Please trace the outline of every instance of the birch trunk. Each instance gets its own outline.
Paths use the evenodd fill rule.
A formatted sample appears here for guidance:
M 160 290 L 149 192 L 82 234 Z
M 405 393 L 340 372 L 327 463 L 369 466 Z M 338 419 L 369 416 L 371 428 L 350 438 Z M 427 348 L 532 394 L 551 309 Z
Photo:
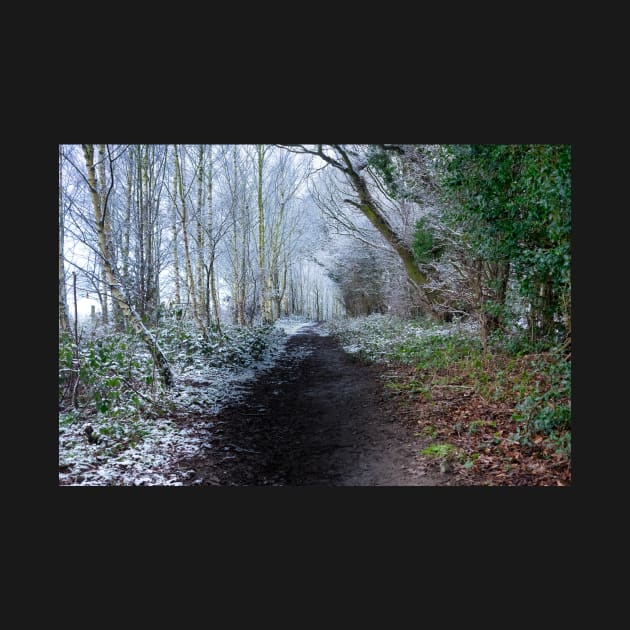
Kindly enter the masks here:
M 143 296 L 145 316 L 153 321 L 157 312 L 157 286 L 156 282 L 155 269 L 153 233 L 153 215 L 154 193 L 153 181 L 149 169 L 154 167 L 155 149 L 149 145 L 145 145 L 145 152 L 143 157 L 142 168 L 143 173 L 142 182 L 142 186 L 144 190 L 144 205 L 145 259 L 145 292 Z
M 174 271 L 175 299 L 177 309 L 181 309 L 181 292 L 180 281 L 179 262 L 178 239 L 178 233 L 177 229 L 178 217 L 176 197 L 177 195 L 177 173 L 174 169 L 173 182 L 173 207 L 172 230 L 173 263 Z
M 261 319 L 264 324 L 271 323 L 272 319 L 270 312 L 270 305 L 268 297 L 269 293 L 269 284 L 268 273 L 265 264 L 266 247 L 265 238 L 265 217 L 263 193 L 263 173 L 265 152 L 264 145 L 256 145 L 258 182 L 257 189 L 258 221 L 258 259 L 260 290 L 260 301 Z
M 205 247 L 204 242 L 204 208 L 203 204 L 204 190 L 203 191 L 205 173 L 204 164 L 204 144 L 199 144 L 198 149 L 197 190 L 196 225 L 196 245 L 197 249 L 196 264 L 196 284 L 198 292 L 197 298 L 199 307 L 199 313 L 205 317 L 208 310 L 209 297 L 204 280 L 205 272 L 204 251 Z
M 122 280 L 125 286 L 129 286 L 130 271 L 129 266 L 130 247 L 131 237 L 131 230 L 133 207 L 133 162 L 131 159 L 127 166 L 126 188 L 125 199 L 125 212 L 124 233 L 122 239 L 121 253 L 122 261 Z M 116 301 L 113 304 L 113 314 L 118 327 L 124 327 L 124 318 L 119 305 Z
M 67 293 L 65 276 L 64 253 L 64 216 L 62 174 L 61 151 L 60 147 L 59 160 L 59 250 L 58 254 L 59 306 L 59 333 L 63 332 L 70 331 L 70 327 L 67 300 Z
M 212 320 L 210 314 L 210 301 L 207 302 L 208 316 L 208 320 L 213 322 L 219 332 L 221 332 L 219 303 L 216 283 L 215 272 L 216 244 L 214 238 L 213 186 L 212 145 L 208 146 L 208 162 L 207 179 L 208 183 L 207 194 L 207 206 L 208 210 L 207 219 L 208 262 L 208 272 L 209 286 L 212 303 Z
M 233 319 L 234 323 L 244 325 L 246 321 L 245 312 L 245 304 L 246 290 L 245 283 L 247 266 L 246 265 L 246 245 L 247 227 L 246 223 L 247 213 L 245 195 L 239 195 L 239 172 L 237 160 L 237 145 L 233 146 L 233 163 L 232 167 L 233 177 L 233 185 L 231 205 L 231 215 L 233 228 L 232 237 L 232 285 Z
M 240 227 L 240 269 L 239 306 L 239 324 L 246 325 L 247 321 L 246 316 L 246 305 L 247 289 L 246 285 L 247 265 L 247 229 L 248 207 L 245 198 L 243 198 L 241 204 Z
M 177 175 L 178 183 L 178 189 L 181 206 L 181 219 L 182 235 L 184 246 L 184 253 L 186 272 L 188 283 L 189 293 L 192 304 L 192 313 L 194 319 L 202 333 L 203 337 L 207 342 L 208 338 L 207 331 L 200 316 L 197 299 L 197 295 L 192 267 L 189 244 L 188 231 L 188 224 L 187 205 L 183 187 L 183 177 L 180 160 L 178 154 L 178 145 L 174 145 L 175 165 L 175 171 Z
M 135 331 L 143 341 L 152 356 L 159 374 L 165 386 L 170 387 L 173 383 L 173 376 L 167 360 L 155 338 L 145 326 L 137 313 L 123 293 L 111 256 L 111 247 L 108 241 L 108 235 L 104 227 L 107 220 L 107 211 L 106 196 L 102 207 L 97 183 L 96 170 L 94 164 L 94 146 L 87 144 L 82 146 L 87 169 L 87 176 L 94 213 L 100 253 L 112 298 L 118 302 L 124 315 L 129 321 Z
M 109 322 L 108 298 L 107 281 L 107 273 L 104 267 L 101 267 L 101 278 L 102 290 L 98 293 L 101 305 L 102 313 L 102 323 L 106 326 Z M 99 161 L 100 187 L 98 194 L 103 205 L 106 195 L 105 186 L 105 145 L 99 144 Z M 105 234 L 105 238 L 109 241 L 109 218 L 106 214 L 104 218 L 103 229 Z

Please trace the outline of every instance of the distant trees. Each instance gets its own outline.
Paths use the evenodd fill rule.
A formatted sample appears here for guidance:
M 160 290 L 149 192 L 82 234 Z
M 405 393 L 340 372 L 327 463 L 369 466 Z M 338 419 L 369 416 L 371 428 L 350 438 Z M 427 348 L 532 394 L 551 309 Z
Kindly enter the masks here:
M 290 150 L 299 153 L 315 156 L 343 175 L 350 186 L 351 195 L 339 196 L 335 201 L 351 205 L 363 214 L 399 258 L 411 283 L 420 291 L 427 279 L 416 263 L 410 245 L 394 224 L 389 213 L 383 207 L 383 197 L 388 194 L 369 168 L 369 146 L 331 144 L 325 145 L 283 145 Z
M 379 259 L 377 251 L 370 248 L 351 246 L 345 253 L 343 257 L 338 258 L 331 276 L 339 286 L 344 307 L 347 313 L 352 316 L 368 315 L 374 313 L 385 313 L 390 309 L 385 292 L 385 271 L 383 261 Z
M 191 314 L 206 340 L 208 339 L 207 329 L 202 318 L 199 297 L 203 300 L 198 283 L 194 280 L 200 276 L 193 271 L 192 247 L 190 243 L 189 230 L 196 219 L 189 219 L 189 195 L 184 193 L 184 179 L 180 157 L 180 150 L 178 145 L 173 145 L 174 167 L 174 177 L 172 197 L 176 215 L 179 220 L 179 233 L 183 242 L 185 271 L 186 275 L 187 299 L 191 304 Z M 199 252 L 203 251 L 202 244 L 197 241 L 196 246 Z M 201 168 L 201 159 L 197 167 L 197 173 Z M 196 232 L 199 236 L 200 231 L 199 227 Z M 198 226 L 199 220 L 197 216 L 196 222 Z M 201 209 L 198 206 L 198 216 Z
M 167 363 L 152 332 L 165 312 L 194 321 L 203 336 L 208 337 L 210 328 L 221 332 L 222 322 L 229 318 L 241 325 L 270 323 L 282 315 L 301 313 L 323 318 L 331 314 L 335 300 L 331 281 L 313 260 L 320 220 L 304 186 L 305 169 L 294 156 L 271 145 L 84 145 L 60 145 L 59 174 L 59 331 L 69 328 L 67 268 L 77 273 L 81 295 L 98 297 L 101 305 L 98 323 L 120 329 L 132 327 L 147 343 L 166 384 L 170 379 Z
M 446 318 L 471 315 L 479 320 L 484 344 L 493 331 L 524 326 L 532 340 L 571 335 L 570 235 L 571 231 L 571 152 L 567 145 L 99 145 L 60 145 L 59 180 L 59 329 L 70 328 L 68 274 L 75 271 L 83 292 L 93 292 L 101 302 L 101 322 L 118 328 L 132 326 L 146 341 L 167 383 L 167 363 L 150 337 L 164 311 L 193 320 L 204 337 L 228 320 L 241 325 L 268 323 L 291 312 L 321 319 L 335 314 L 381 312 Z
M 168 152 L 166 147 L 158 145 L 130 145 L 120 157 L 112 211 L 112 221 L 115 225 L 116 245 L 120 260 L 120 272 L 132 305 L 144 322 L 157 323 L 160 300 L 160 274 L 165 266 L 164 229 L 162 203 L 167 187 Z

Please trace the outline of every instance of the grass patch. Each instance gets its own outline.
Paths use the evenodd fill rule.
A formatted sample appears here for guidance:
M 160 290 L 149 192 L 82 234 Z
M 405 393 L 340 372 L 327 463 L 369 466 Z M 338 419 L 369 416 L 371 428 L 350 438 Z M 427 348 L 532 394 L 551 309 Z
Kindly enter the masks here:
M 449 443 L 436 443 L 427 447 L 421 451 L 421 454 L 432 458 L 441 459 L 452 459 L 456 457 L 458 453 L 457 447 Z

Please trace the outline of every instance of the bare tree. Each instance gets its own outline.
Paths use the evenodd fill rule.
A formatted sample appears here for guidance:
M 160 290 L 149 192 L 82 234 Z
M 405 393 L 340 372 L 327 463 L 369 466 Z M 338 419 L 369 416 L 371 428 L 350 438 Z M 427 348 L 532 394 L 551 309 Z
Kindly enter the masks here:
M 409 279 L 420 293 L 427 279 L 416 263 L 411 248 L 396 230 L 373 193 L 364 172 L 368 164 L 367 157 L 356 148 L 345 145 L 323 145 L 279 145 L 295 152 L 316 156 L 344 175 L 355 194 L 354 198 L 344 198 L 343 201 L 353 206 L 364 215 L 400 258 Z
M 64 242 L 65 230 L 64 219 L 65 215 L 64 198 L 64 191 L 62 177 L 62 150 L 60 146 L 59 153 L 59 238 L 58 245 L 59 249 L 58 253 L 59 305 L 59 329 L 60 333 L 70 331 L 69 318 L 67 300 L 67 292 L 65 275 L 64 254 Z
M 113 161 L 108 147 L 105 147 L 107 155 L 110 175 L 110 184 L 103 198 L 99 193 L 100 188 L 94 162 L 94 144 L 82 144 L 87 174 L 86 179 L 89 189 L 94 213 L 95 227 L 98 239 L 101 262 L 105 270 L 107 282 L 113 299 L 118 302 L 124 315 L 145 344 L 152 356 L 164 385 L 171 386 L 173 382 L 173 376 L 167 360 L 155 338 L 145 326 L 125 295 L 119 279 L 119 274 L 114 264 L 109 240 L 109 234 L 105 227 L 108 220 L 108 203 L 113 185 Z
M 206 190 L 207 209 L 203 241 L 204 249 L 203 263 L 205 276 L 205 303 L 207 310 L 207 319 L 209 324 L 214 326 L 221 332 L 219 299 L 217 285 L 217 272 L 216 265 L 219 252 L 219 247 L 231 224 L 229 215 L 225 212 L 222 216 L 214 206 L 214 169 L 213 146 L 208 144 L 207 159 L 207 165 L 205 169 L 207 183 Z
M 266 268 L 265 215 L 263 191 L 263 185 L 265 158 L 267 151 L 266 145 L 258 144 L 256 148 L 257 184 L 258 231 L 258 271 L 260 299 L 260 306 L 261 318 L 263 323 L 268 323 L 272 322 L 271 305 L 268 295 L 268 289 L 269 275 Z
M 175 198 L 179 198 L 179 206 L 177 206 L 181 222 L 181 230 L 184 247 L 184 255 L 189 297 L 192 303 L 192 311 L 193 317 L 204 337 L 207 341 L 208 337 L 207 330 L 201 317 L 198 301 L 198 293 L 196 287 L 191 258 L 188 233 L 188 211 L 187 196 L 184 191 L 183 174 L 179 154 L 178 145 L 173 145 L 174 159 L 175 163 L 176 189 L 174 192 Z

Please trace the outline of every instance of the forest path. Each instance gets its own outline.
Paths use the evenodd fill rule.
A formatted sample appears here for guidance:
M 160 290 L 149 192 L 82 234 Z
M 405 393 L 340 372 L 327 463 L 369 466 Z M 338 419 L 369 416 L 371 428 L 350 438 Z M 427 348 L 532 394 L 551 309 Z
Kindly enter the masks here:
M 241 401 L 223 409 L 210 425 L 205 452 L 181 463 L 196 473 L 184 485 L 367 486 L 402 486 L 445 485 L 445 479 L 427 474 L 418 455 L 419 445 L 413 424 L 397 415 L 395 402 L 383 397 L 383 367 L 365 364 L 341 349 L 337 341 L 321 332 L 321 326 L 304 326 L 287 341 L 285 353 L 274 367 L 263 372 L 247 386 L 245 396 Z

